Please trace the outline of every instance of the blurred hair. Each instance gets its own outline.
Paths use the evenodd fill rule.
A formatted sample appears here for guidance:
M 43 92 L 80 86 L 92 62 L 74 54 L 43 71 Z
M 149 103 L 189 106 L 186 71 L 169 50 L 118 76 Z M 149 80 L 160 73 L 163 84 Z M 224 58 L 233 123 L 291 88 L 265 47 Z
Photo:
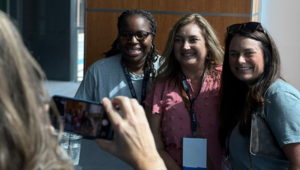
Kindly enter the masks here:
M 221 65 L 223 61 L 223 50 L 216 35 L 214 30 L 205 18 L 198 14 L 188 14 L 179 19 L 174 25 L 171 30 L 164 50 L 159 62 L 161 66 L 157 71 L 158 75 L 153 82 L 153 85 L 161 81 L 172 79 L 177 77 L 180 70 L 180 64 L 175 57 L 174 52 L 174 42 L 175 36 L 178 30 L 182 27 L 190 23 L 194 23 L 198 25 L 205 40 L 206 47 L 209 54 L 209 59 L 206 63 L 207 67 L 207 71 L 209 72 L 217 65 Z
M 118 18 L 118 24 L 117 22 L 118 31 L 120 31 L 124 22 L 127 17 L 134 15 L 138 15 L 142 17 L 143 17 L 149 21 L 149 26 L 152 34 L 151 36 L 153 37 L 152 42 L 152 46 L 149 52 L 148 52 L 146 61 L 149 67 L 149 75 L 152 74 L 152 76 L 155 76 L 156 72 L 154 65 L 158 58 L 158 52 L 156 49 L 155 43 L 155 39 L 157 28 L 157 24 L 153 17 L 151 13 L 140 9 L 130 9 L 132 10 L 127 10 L 122 13 Z M 119 39 L 118 36 L 111 46 L 112 48 L 107 52 L 103 54 L 107 57 L 113 56 L 120 53 L 120 51 L 117 47 Z
M 281 74 L 281 67 L 280 56 L 277 47 L 270 34 L 266 30 L 262 28 L 262 32 L 257 30 L 253 32 L 246 31 L 243 27 L 241 29 L 231 34 L 227 34 L 225 42 L 225 53 L 223 66 L 223 70 L 221 80 L 221 111 L 220 109 L 221 126 L 219 136 L 220 141 L 222 146 L 225 146 L 226 135 L 240 122 L 239 129 L 240 133 L 244 136 L 250 136 L 251 120 L 251 114 L 259 109 L 262 109 L 267 101 L 263 97 L 264 94 L 269 87 L 273 83 L 280 78 L 282 79 Z M 248 88 L 246 84 L 235 77 L 233 73 L 231 72 L 229 62 L 229 47 L 232 40 L 234 36 L 243 36 L 259 41 L 264 55 L 264 70 L 262 74 L 256 82 L 252 86 Z
M 85 110 L 82 112 L 83 118 L 85 115 L 86 112 L 89 116 L 89 112 L 86 110 Z
M 16 28 L 5 14 L 4 12 L 0 11 L 0 78 L 1 76 L 0 87 L 1 91 L 0 96 L 0 148 L 1 152 L 0 159 L 0 169 L 11 170 L 26 170 L 49 169 L 72 169 L 73 165 L 51 134 L 49 128 L 51 124 L 49 118 L 48 114 L 45 108 L 45 104 L 49 103 L 47 94 L 44 83 L 45 75 L 40 67 L 30 54 L 24 45 L 20 36 Z

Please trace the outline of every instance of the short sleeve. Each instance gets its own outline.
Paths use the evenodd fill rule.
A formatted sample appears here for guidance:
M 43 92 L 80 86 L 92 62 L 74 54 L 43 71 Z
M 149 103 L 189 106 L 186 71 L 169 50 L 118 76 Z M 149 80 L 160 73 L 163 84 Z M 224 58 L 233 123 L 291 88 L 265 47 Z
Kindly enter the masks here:
M 277 140 L 280 146 L 281 147 L 282 147 L 287 144 L 295 143 L 299 143 L 300 141 L 300 99 L 291 93 L 282 91 L 283 92 L 278 92 L 273 94 L 266 98 L 271 102 L 266 104 L 265 111 L 264 109 L 265 113 L 266 120 L 273 133 Z
M 157 114 L 162 114 L 163 110 L 164 103 L 162 99 L 162 95 L 164 94 L 164 83 L 158 83 L 155 87 L 151 87 L 150 93 L 148 95 L 145 101 L 145 105 L 148 106 L 150 106 L 152 109 L 152 114 L 159 113 Z
M 75 95 L 75 98 L 79 98 L 80 99 L 94 101 L 94 94 L 93 96 L 94 90 L 96 85 L 95 84 L 96 82 L 93 74 L 89 68 L 86 74 L 77 91 Z

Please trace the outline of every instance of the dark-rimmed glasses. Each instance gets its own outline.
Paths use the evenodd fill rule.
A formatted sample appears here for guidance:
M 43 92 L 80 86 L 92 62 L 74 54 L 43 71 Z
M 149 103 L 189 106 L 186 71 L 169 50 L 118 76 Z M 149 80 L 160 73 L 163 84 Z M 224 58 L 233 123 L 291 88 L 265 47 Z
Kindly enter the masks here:
M 129 40 L 133 37 L 131 36 L 135 36 L 135 38 L 139 41 L 144 41 L 150 34 L 154 34 L 153 33 L 145 31 L 140 31 L 133 33 L 129 31 L 124 30 L 120 30 L 119 33 L 119 35 L 120 39 L 125 40 Z
M 241 29 L 242 27 L 245 30 L 252 32 L 257 31 L 255 30 L 265 33 L 265 31 L 261 24 L 262 23 L 256 22 L 249 22 L 247 23 L 235 24 L 228 27 L 227 28 L 227 33 L 230 34 L 235 32 Z

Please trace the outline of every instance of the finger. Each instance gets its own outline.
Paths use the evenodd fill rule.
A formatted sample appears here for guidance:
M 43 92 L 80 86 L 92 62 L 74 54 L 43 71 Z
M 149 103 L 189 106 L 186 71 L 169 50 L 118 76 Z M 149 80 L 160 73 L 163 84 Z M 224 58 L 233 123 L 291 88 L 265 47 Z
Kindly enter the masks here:
M 54 127 L 51 125 L 46 125 L 46 128 L 50 131 L 48 132 L 54 133 L 55 131 Z
M 50 134 L 55 135 L 59 134 L 56 132 L 55 131 L 54 127 L 51 125 L 46 125 L 45 127 L 50 133 Z
M 145 115 L 143 107 L 140 105 L 136 99 L 132 99 L 130 100 L 132 108 L 132 109 L 135 115 L 138 116 Z
M 121 121 L 122 123 L 122 119 L 118 112 L 113 105 L 111 101 L 107 98 L 103 98 L 102 102 L 103 104 L 103 106 L 113 127 L 115 130 L 116 125 L 120 123 Z
M 146 127 L 146 129 L 145 129 L 142 128 L 145 133 L 145 130 L 147 130 L 147 126 L 148 127 L 150 132 L 150 129 L 148 121 L 146 117 L 145 111 L 143 107 L 139 104 L 137 100 L 131 99 L 131 102 L 133 110 L 135 114 L 134 120 L 135 118 L 136 122 L 134 123 L 138 124 L 142 124 L 144 125 L 139 127 Z M 138 129 L 141 130 L 141 128 Z
M 98 144 L 101 149 L 109 153 L 112 153 L 113 151 L 113 147 L 112 142 L 107 140 L 101 139 L 95 139 L 96 143 Z
M 49 104 L 45 104 L 44 108 L 47 113 L 49 110 L 49 106 L 50 108 Z
M 133 112 L 130 100 L 128 97 L 120 96 L 118 96 L 114 98 L 112 102 L 114 105 L 118 105 L 119 106 L 119 110 L 121 110 L 123 118 L 125 119 L 129 119 L 131 116 L 132 118 Z

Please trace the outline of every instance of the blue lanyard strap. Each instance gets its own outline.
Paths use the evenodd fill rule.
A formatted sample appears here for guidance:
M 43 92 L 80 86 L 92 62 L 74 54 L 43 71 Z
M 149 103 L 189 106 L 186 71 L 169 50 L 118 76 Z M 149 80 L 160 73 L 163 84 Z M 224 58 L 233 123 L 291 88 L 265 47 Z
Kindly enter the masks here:
M 197 137 L 196 136 L 197 122 L 194 111 L 194 106 L 193 108 L 194 103 L 198 96 L 199 96 L 200 92 L 196 95 L 191 101 L 189 90 L 189 86 L 188 83 L 184 74 L 182 72 L 182 78 L 184 90 L 185 90 L 186 94 L 187 95 L 190 102 L 190 107 L 189 111 L 191 116 L 191 123 L 193 132 L 193 136 Z M 205 79 L 205 72 L 202 79 L 202 81 L 201 86 L 202 88 L 203 83 Z M 200 91 L 201 91 L 201 89 L 200 87 Z
M 124 60 L 122 58 L 121 62 L 127 81 L 132 97 L 133 98 L 137 99 L 137 96 L 132 82 L 128 68 L 126 65 Z M 144 75 L 142 85 L 142 86 L 141 103 L 140 103 L 145 109 L 145 105 L 143 101 L 146 99 L 146 94 L 147 82 L 147 78 L 149 77 L 147 77 L 149 70 L 146 71 L 147 67 L 147 63 L 146 61 L 143 69 L 144 71 Z

